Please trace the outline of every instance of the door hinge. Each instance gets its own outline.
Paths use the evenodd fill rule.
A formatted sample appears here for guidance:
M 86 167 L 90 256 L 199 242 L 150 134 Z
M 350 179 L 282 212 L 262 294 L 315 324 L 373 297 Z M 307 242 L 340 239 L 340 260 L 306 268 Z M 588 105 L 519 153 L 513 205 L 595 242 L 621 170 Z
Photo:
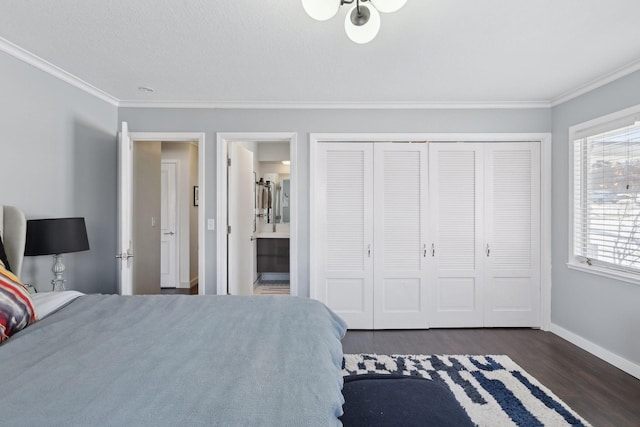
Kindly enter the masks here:
M 230 167 L 231 167 L 231 158 L 228 158 L 227 161 L 227 166 Z
M 228 225 L 228 234 L 231 234 L 231 227 L 232 226 Z

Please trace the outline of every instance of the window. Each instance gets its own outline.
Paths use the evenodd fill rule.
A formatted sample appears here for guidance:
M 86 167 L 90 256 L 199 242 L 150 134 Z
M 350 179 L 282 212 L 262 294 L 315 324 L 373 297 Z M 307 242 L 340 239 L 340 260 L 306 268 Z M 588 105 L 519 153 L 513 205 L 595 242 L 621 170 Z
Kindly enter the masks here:
M 621 273 L 640 281 L 640 116 L 636 107 L 636 113 L 619 117 L 610 117 L 572 128 L 573 162 L 573 198 L 572 251 L 570 263 L 577 264 L 603 272 Z

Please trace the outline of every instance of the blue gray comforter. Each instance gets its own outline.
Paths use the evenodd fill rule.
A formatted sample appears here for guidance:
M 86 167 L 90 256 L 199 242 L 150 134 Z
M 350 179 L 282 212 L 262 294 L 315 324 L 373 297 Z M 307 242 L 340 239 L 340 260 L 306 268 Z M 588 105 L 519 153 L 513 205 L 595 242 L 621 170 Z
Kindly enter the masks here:
M 326 426 L 341 425 L 337 417 L 342 414 L 341 340 L 346 330 L 344 322 L 318 301 L 303 298 L 274 296 L 241 297 L 225 296 L 142 296 L 86 295 L 13 336 L 0 347 L 2 395 L 0 399 L 0 425 L 131 426 Z

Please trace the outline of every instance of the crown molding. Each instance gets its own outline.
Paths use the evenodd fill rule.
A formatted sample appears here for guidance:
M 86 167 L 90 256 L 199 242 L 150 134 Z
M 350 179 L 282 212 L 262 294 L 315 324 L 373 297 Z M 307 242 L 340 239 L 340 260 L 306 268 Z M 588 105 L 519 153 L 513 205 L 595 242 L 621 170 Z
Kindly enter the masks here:
M 51 63 L 24 49 L 1 37 L 0 38 L 0 50 L 53 76 L 102 100 L 114 106 L 118 106 L 119 100 L 109 94 Z
M 569 91 L 566 92 L 555 98 L 550 101 L 550 106 L 554 107 L 605 85 L 632 73 L 636 71 L 640 70 L 640 59 L 632 61 L 632 62 L 594 79 Z
M 232 101 L 209 101 L 121 100 L 53 64 L 18 46 L 4 38 L 0 36 L 0 51 L 4 52 L 100 99 L 116 107 L 129 108 L 168 108 L 217 109 L 357 109 L 416 110 L 471 109 L 547 109 L 559 105 L 634 72 L 640 70 L 640 58 L 628 64 L 546 101 L 458 102 L 275 102 L 253 101 L 240 102 Z
M 191 108 L 196 109 L 200 108 L 207 109 L 343 109 L 347 110 L 354 109 L 416 110 L 439 109 L 517 109 L 550 108 L 550 103 L 546 101 L 520 102 L 264 102 L 260 101 L 238 102 L 179 101 L 146 101 L 122 100 L 118 105 L 123 108 Z

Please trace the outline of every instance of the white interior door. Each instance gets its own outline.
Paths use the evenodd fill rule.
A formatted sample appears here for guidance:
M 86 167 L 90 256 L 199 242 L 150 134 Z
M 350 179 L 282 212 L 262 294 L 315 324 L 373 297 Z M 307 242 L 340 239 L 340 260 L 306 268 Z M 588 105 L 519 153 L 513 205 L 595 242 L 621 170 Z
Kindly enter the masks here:
M 163 161 L 161 168 L 161 216 L 160 220 L 161 244 L 161 287 L 166 288 L 174 288 L 179 287 L 178 270 L 178 259 L 177 242 L 178 238 L 177 215 L 178 208 L 177 203 L 177 166 L 175 162 L 167 162 Z
M 232 295 L 251 295 L 253 291 L 252 275 L 253 267 L 253 256 L 252 243 L 254 228 L 254 194 L 255 184 L 253 172 L 253 153 L 237 143 L 231 142 L 229 146 L 230 165 L 228 169 L 228 224 L 231 230 L 228 236 L 228 293 Z
M 317 249 L 316 259 L 317 273 L 314 284 L 314 297 L 327 305 L 346 321 L 350 329 L 373 329 L 373 261 L 375 254 L 373 243 L 373 143 L 323 143 L 318 145 L 316 198 L 317 231 L 318 241 L 314 242 Z
M 540 309 L 540 159 L 539 144 L 526 142 L 520 143 L 499 143 L 485 144 L 485 213 L 486 264 L 484 326 L 535 327 L 541 326 Z
M 129 137 L 127 122 L 122 122 L 119 135 L 118 150 L 118 252 L 115 256 L 119 259 L 118 266 L 118 273 L 119 291 L 121 295 L 132 295 L 132 289 L 132 216 L 133 154 L 131 141 Z
M 428 328 L 428 296 L 427 257 L 431 255 L 427 248 L 427 144 L 387 143 L 375 143 L 374 148 L 374 242 L 374 329 Z
M 483 236 L 483 193 L 482 144 L 476 143 L 430 143 L 429 148 L 430 215 L 432 247 L 430 248 L 433 261 L 431 272 L 430 323 L 432 327 L 483 327 L 483 283 L 484 279 Z

